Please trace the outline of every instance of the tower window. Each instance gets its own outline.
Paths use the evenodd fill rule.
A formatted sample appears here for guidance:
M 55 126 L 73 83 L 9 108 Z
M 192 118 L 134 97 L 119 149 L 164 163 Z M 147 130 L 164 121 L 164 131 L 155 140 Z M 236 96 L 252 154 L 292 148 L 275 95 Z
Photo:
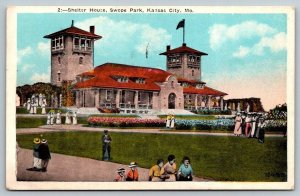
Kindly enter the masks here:
M 61 57 L 58 57 L 58 63 L 61 64 Z
M 60 71 L 56 73 L 58 74 L 57 75 L 58 81 L 61 81 L 61 75 Z
M 194 76 L 194 70 L 192 70 L 192 76 Z
M 83 64 L 83 57 L 79 57 L 79 64 Z
M 64 38 L 65 37 L 62 36 L 52 39 L 51 44 L 52 50 L 56 50 L 63 49 L 64 47 L 64 43 L 63 45 L 64 39 Z

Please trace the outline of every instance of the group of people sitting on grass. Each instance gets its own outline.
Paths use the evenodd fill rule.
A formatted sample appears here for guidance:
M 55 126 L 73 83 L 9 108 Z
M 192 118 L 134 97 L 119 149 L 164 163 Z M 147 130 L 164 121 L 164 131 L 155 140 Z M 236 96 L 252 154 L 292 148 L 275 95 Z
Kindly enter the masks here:
M 35 171 L 46 172 L 49 161 L 51 158 L 50 152 L 48 144 L 48 141 L 45 139 L 38 138 L 34 138 L 33 143 L 34 143 L 33 148 L 33 167 L 31 168 L 27 168 L 27 170 L 31 171 Z
M 193 171 L 191 166 L 190 164 L 190 160 L 189 158 L 185 156 L 182 161 L 182 163 L 178 170 L 175 161 L 175 156 L 171 154 L 171 155 L 168 156 L 168 160 L 165 164 L 163 159 L 158 159 L 156 165 L 152 166 L 149 171 L 149 181 L 159 182 L 166 181 L 192 181 L 193 179 L 192 174 L 193 176 Z M 131 162 L 129 166 L 130 170 L 125 175 L 126 171 L 124 168 L 119 168 L 117 171 L 117 175 L 114 180 L 115 182 L 126 181 L 138 181 L 139 178 L 138 173 L 137 166 L 136 162 Z
M 53 111 L 53 109 L 49 111 L 47 115 L 47 125 L 52 125 L 56 124 L 58 125 L 62 124 L 61 113 L 61 112 L 59 109 L 56 114 L 54 109 Z M 67 111 L 65 116 L 66 116 L 65 120 L 65 124 L 72 124 L 76 125 L 77 123 L 77 114 L 74 110 L 72 115 L 70 112 L 71 111 Z
M 265 118 L 266 120 L 266 115 L 262 113 L 258 113 L 254 112 L 250 113 L 243 112 L 239 113 L 239 112 L 236 114 L 235 121 L 234 136 L 241 136 L 243 135 L 248 138 L 257 138 L 259 143 L 264 143 L 265 130 L 264 129 L 266 125 Z

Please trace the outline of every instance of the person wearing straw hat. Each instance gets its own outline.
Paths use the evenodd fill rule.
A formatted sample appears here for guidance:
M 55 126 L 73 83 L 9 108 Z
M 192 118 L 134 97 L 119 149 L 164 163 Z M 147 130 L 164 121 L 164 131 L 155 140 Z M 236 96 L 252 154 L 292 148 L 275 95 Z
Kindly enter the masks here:
M 117 175 L 114 180 L 115 182 L 119 182 L 126 181 L 125 174 L 125 169 L 123 168 L 119 168 L 117 171 Z
M 166 124 L 166 128 L 169 128 L 170 126 L 171 118 L 171 114 L 168 114 L 167 117 Z
M 126 181 L 138 181 L 138 173 L 137 166 L 136 162 L 131 162 L 129 166 L 130 169 L 127 174 Z
M 27 170 L 32 171 L 40 171 L 42 169 L 40 156 L 39 151 L 41 141 L 40 138 L 34 138 L 33 143 L 34 143 L 33 148 L 33 168 L 27 168 Z
M 49 151 L 48 141 L 46 139 L 42 139 L 41 142 L 39 149 L 40 153 L 39 156 L 42 161 L 41 165 L 42 167 L 42 172 L 46 172 L 47 171 L 47 167 L 50 159 L 51 159 L 50 150 Z

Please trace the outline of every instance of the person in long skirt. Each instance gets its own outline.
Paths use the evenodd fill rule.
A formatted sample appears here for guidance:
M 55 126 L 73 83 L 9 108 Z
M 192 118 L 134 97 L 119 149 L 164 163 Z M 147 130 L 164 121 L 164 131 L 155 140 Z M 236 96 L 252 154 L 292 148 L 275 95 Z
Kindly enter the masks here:
M 264 122 L 264 118 L 263 117 L 259 117 L 257 127 L 255 134 L 255 137 L 258 138 L 259 138 L 259 133 L 262 128 L 263 128 Z
M 107 161 L 111 160 L 110 159 L 111 145 L 112 139 L 110 135 L 108 134 L 108 130 L 104 130 L 104 135 L 102 137 L 102 160 Z
M 257 128 L 257 123 L 258 117 L 255 113 L 252 117 L 251 122 L 252 123 L 251 136 L 253 138 L 255 134 L 255 132 Z
M 250 133 L 248 132 L 251 131 L 251 122 L 252 118 L 251 120 L 251 115 L 252 114 L 248 113 L 245 119 L 246 126 L 245 129 L 245 136 L 248 137 L 249 137 Z
M 56 124 L 59 124 L 57 125 L 61 124 L 61 114 L 59 110 L 56 115 Z
M 41 114 L 46 114 L 46 110 L 45 106 L 46 108 L 46 103 L 45 98 L 42 102 L 41 107 L 42 107 L 42 111 Z
M 73 124 L 76 125 L 77 123 L 77 114 L 74 110 L 73 114 L 73 118 L 72 121 L 73 119 Z
M 259 126 L 260 128 L 259 127 L 258 142 L 260 143 L 264 143 L 265 133 L 265 125 L 266 127 L 265 119 L 262 118 Z
M 27 110 L 30 111 L 31 105 L 30 97 L 29 99 L 28 97 L 27 104 Z
M 167 115 L 166 126 L 166 128 L 169 128 L 170 127 L 171 115 L 169 115 L 171 114 Z
M 242 134 L 242 118 L 240 113 L 237 113 L 237 115 L 235 119 L 235 122 L 234 135 L 239 136 Z
M 157 162 L 157 164 L 151 167 L 149 171 L 149 181 L 151 181 L 158 182 L 163 181 L 164 177 L 164 171 L 163 166 L 164 162 L 163 159 L 158 159 Z
M 175 116 L 173 115 L 171 115 L 170 125 L 170 129 L 171 127 L 173 129 L 175 125 Z
M 30 106 L 30 114 L 33 114 L 34 112 L 34 102 L 33 97 L 30 104 L 31 108 Z
M 164 168 L 165 181 L 176 181 L 176 169 L 175 156 L 172 154 L 168 156 L 168 162 L 164 165 L 163 170 Z
M 50 125 L 51 124 L 50 120 L 51 122 L 51 112 L 48 112 L 47 117 L 47 125 Z
M 35 99 L 33 109 L 33 113 L 36 114 L 37 114 L 37 111 L 38 101 L 39 100 Z
M 54 123 L 55 114 L 52 110 L 50 113 L 50 124 L 53 125 Z
M 71 124 L 70 112 L 68 110 L 66 114 L 65 124 Z

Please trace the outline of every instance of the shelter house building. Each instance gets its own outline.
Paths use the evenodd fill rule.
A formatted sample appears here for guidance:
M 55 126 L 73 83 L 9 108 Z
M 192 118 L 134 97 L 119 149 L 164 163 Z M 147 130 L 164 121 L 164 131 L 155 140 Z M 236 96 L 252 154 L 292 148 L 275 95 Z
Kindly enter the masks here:
M 51 39 L 51 83 L 60 86 L 64 80 L 74 81 L 73 90 L 75 94 L 77 107 L 118 108 L 121 112 L 132 113 L 145 113 L 151 110 L 174 109 L 196 110 L 200 108 L 206 108 L 211 109 L 215 108 L 223 110 L 224 106 L 223 98 L 228 94 L 209 87 L 206 83 L 201 80 L 201 59 L 208 54 L 189 47 L 184 43 L 179 47 L 172 49 L 170 45 L 166 46 L 166 51 L 160 54 L 166 57 L 166 70 L 148 67 L 130 65 L 113 63 L 105 63 L 94 68 L 94 42 L 102 38 L 101 36 L 95 34 L 95 27 L 91 26 L 89 32 L 75 27 L 72 22 L 71 27 L 45 36 L 45 38 Z

